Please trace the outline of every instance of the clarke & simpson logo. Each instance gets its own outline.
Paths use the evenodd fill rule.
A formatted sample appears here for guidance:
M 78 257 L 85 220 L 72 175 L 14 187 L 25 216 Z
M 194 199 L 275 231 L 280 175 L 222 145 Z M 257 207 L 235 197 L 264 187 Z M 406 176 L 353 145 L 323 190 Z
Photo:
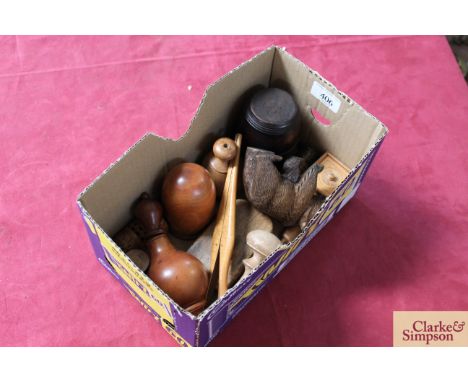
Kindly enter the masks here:
M 393 340 L 394 346 L 468 346 L 468 330 L 465 323 L 468 322 L 468 312 L 452 312 L 442 311 L 438 312 L 430 311 L 412 311 L 410 312 L 394 312 L 393 317 Z
M 430 324 L 426 321 L 417 320 L 413 322 L 411 329 L 404 329 L 402 335 L 402 341 L 421 341 L 430 346 L 431 342 L 441 341 L 454 342 L 454 334 L 462 332 L 465 325 L 464 321 L 460 322 L 456 320 L 451 324 L 446 324 L 441 321 L 435 324 Z

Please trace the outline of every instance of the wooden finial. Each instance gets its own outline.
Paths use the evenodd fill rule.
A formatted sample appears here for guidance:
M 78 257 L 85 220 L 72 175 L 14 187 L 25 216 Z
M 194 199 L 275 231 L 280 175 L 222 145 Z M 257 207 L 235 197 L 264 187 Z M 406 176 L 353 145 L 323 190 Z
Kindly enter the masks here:
M 205 160 L 205 166 L 210 174 L 215 184 L 217 195 L 219 199 L 222 194 L 230 161 L 235 158 L 237 151 L 236 143 L 231 138 L 223 137 L 215 141 L 212 151 L 208 155 Z

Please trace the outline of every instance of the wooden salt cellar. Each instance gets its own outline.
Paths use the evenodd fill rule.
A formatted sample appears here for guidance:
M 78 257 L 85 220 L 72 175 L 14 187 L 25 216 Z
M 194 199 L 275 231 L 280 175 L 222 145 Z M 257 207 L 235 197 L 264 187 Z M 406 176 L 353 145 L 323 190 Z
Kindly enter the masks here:
M 317 162 L 323 165 L 324 169 L 318 174 L 317 181 L 317 192 L 325 196 L 329 196 L 339 185 L 346 177 L 349 173 L 350 169 L 329 152 L 326 152 Z

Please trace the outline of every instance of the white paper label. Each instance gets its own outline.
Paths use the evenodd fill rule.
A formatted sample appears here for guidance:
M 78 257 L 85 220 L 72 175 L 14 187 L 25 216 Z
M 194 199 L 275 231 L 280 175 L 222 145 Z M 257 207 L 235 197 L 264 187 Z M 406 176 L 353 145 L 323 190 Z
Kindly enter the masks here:
M 342 102 L 327 89 L 318 82 L 314 81 L 313 86 L 312 84 L 311 94 L 316 98 L 322 103 L 335 113 L 337 113 Z

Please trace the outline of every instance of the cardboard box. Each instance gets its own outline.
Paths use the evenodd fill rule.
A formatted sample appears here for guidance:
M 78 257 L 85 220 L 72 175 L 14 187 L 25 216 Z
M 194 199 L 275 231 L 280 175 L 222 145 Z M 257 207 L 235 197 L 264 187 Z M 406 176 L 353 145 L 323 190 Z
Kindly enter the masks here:
M 350 98 L 341 92 L 317 73 L 282 49 L 272 46 L 233 70 L 208 87 L 187 133 L 177 141 L 161 138 L 152 133 L 146 134 L 80 194 L 77 202 L 88 234 L 98 260 L 155 318 L 180 345 L 203 346 L 209 343 L 302 249 L 338 212 L 355 194 L 363 179 L 387 132 L 387 128 Z M 187 161 L 199 161 L 216 137 L 223 135 L 232 123 L 232 116 L 238 112 L 239 99 L 256 85 L 283 87 L 291 92 L 299 106 L 303 124 L 304 140 L 322 151 L 329 151 L 352 170 L 335 191 L 328 196 L 324 204 L 294 241 L 281 247 L 264 260 L 253 272 L 197 317 L 183 310 L 137 267 L 110 238 L 130 220 L 130 204 L 144 191 L 155 191 L 155 179 L 162 179 L 173 161 L 181 158 Z M 314 117 L 312 111 L 317 112 L 331 123 L 328 127 Z

